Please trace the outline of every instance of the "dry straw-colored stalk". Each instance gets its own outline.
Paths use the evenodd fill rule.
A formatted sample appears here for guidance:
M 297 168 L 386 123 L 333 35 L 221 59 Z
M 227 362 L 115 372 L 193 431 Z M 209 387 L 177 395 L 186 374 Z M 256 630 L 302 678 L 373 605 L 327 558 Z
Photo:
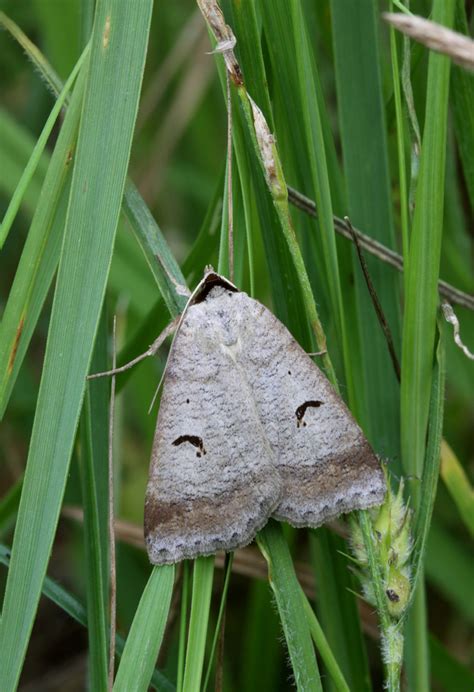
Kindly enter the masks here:
M 474 70 L 474 41 L 467 36 L 460 34 L 434 22 L 415 15 L 407 15 L 400 13 L 383 13 L 383 18 L 398 30 L 417 41 L 438 52 L 447 55 L 456 63 L 470 70 Z

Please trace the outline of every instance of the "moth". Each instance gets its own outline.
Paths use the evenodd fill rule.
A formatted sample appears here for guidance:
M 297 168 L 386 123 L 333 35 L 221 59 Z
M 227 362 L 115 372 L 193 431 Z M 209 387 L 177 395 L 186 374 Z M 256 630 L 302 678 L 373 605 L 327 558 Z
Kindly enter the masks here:
M 155 433 L 145 504 L 145 540 L 150 561 L 155 564 L 167 564 L 246 546 L 271 517 L 298 527 L 317 527 L 343 513 L 380 504 L 385 494 L 384 474 L 371 447 L 346 406 L 326 378 L 285 327 L 267 308 L 209 268 L 184 311 L 170 350 Z

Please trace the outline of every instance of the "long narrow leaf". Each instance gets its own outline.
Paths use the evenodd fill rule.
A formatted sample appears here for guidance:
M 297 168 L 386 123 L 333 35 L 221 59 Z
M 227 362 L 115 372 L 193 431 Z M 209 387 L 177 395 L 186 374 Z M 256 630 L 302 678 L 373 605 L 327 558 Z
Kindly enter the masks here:
M 332 679 L 335 689 L 339 692 L 349 692 L 350 689 L 347 684 L 322 629 L 310 604 L 302 590 L 302 595 L 304 607 L 312 638 L 323 661 Z
M 443 440 L 441 448 L 441 477 L 463 520 L 464 524 L 474 538 L 474 489 L 470 483 L 466 473 L 460 462 L 448 444 Z
M 106 284 L 125 181 L 145 57 L 151 13 L 151 2 L 113 4 L 110 0 L 99 0 L 95 19 L 88 76 L 62 254 L 51 320 L 44 367 L 15 534 L 0 629 L 0 687 L 7 692 L 17 686 L 38 602 L 57 523 L 90 360 Z M 119 98 L 125 88 L 127 98 Z
M 21 477 L 0 500 L 0 537 L 2 537 L 14 524 L 20 500 L 23 482 Z
M 432 385 L 427 446 L 421 492 L 421 498 L 416 520 L 415 534 L 417 543 L 415 553 L 416 557 L 413 569 L 412 586 L 416 588 L 417 581 L 423 567 L 424 557 L 436 495 L 439 474 L 444 405 L 446 369 L 445 360 L 445 351 L 442 332 L 437 349 L 437 356 Z
M 203 672 L 205 648 L 213 579 L 214 563 L 214 557 L 203 557 L 195 560 L 194 566 L 191 611 L 183 686 L 183 690 L 199 690 Z
M 468 70 L 453 64 L 452 73 L 452 95 L 455 132 L 464 173 L 464 177 L 469 197 L 471 208 L 474 212 L 474 76 Z M 462 0 L 455 0 L 456 4 L 455 27 L 457 31 L 469 35 L 468 25 L 465 6 Z
M 474 583 L 474 565 L 472 559 L 472 547 L 463 543 L 450 531 L 444 527 L 438 522 L 434 521 L 431 526 L 426 552 L 425 565 L 427 577 L 431 585 L 437 588 L 457 609 L 462 618 L 472 625 L 474 624 L 474 603 L 472 597 L 472 583 Z
M 390 195 L 386 132 L 380 71 L 380 55 L 376 17 L 376 3 L 371 0 L 363 0 L 357 3 L 348 3 L 343 0 L 331 0 L 335 70 L 342 149 L 348 202 L 347 213 L 353 223 L 389 247 L 393 247 L 394 237 Z M 360 423 L 379 454 L 395 457 L 399 455 L 399 390 L 382 331 L 377 323 L 372 303 L 362 276 L 358 260 L 353 252 L 353 266 L 359 326 L 361 331 L 361 363 L 358 369 L 356 413 L 360 412 Z M 393 334 L 396 347 L 399 341 L 398 277 L 388 276 L 384 267 L 371 258 L 367 258 L 369 271 Z
M 336 240 L 333 222 L 333 212 L 321 119 L 319 111 L 309 49 L 309 44 L 301 6 L 298 0 L 291 0 L 290 11 L 298 79 L 300 87 L 301 107 L 305 133 L 306 144 L 310 165 L 311 181 L 318 212 L 318 223 L 321 239 L 325 268 L 326 285 L 329 296 L 330 311 L 336 328 L 336 332 L 347 366 L 345 370 L 349 399 L 355 403 L 355 393 L 350 360 L 351 356 L 347 339 L 338 262 Z
M 0 152 L 2 164 L 2 174 L 0 178 L 0 191 L 8 199 L 12 196 L 28 162 L 35 145 L 35 139 L 25 127 L 14 120 L 8 112 L 0 107 Z M 37 207 L 42 185 L 49 165 L 49 156 L 45 153 L 40 159 L 34 175 L 24 193 L 21 210 L 23 215 L 29 220 L 34 214 Z
M 418 184 L 408 267 L 403 336 L 401 397 L 402 419 L 402 453 L 406 472 L 418 477 L 422 476 L 425 442 L 431 386 L 431 371 L 436 321 L 437 296 L 442 231 L 446 145 L 446 126 L 449 83 L 449 59 L 432 52 L 429 61 L 426 116 L 424 129 L 419 180 Z M 453 23 L 454 3 L 435 0 L 433 19 L 448 27 Z
M 258 534 L 258 543 L 268 563 L 269 580 L 275 597 L 289 652 L 294 678 L 298 690 L 322 692 L 322 688 L 315 654 L 301 596 L 300 587 L 296 578 L 287 543 L 283 536 L 281 526 L 274 521 L 270 521 L 268 525 Z
M 425 452 L 425 441 L 429 411 L 437 304 L 438 300 L 437 287 L 439 272 L 443 218 L 447 120 L 450 66 L 448 59 L 432 52 L 429 59 L 425 122 L 424 126 L 420 167 L 406 279 L 405 310 L 403 328 L 401 392 L 401 437 L 402 459 L 405 471 L 414 478 L 422 478 Z M 413 689 L 423 692 L 429 689 L 428 645 L 426 631 L 426 608 L 423 584 L 420 580 L 414 599 L 407 630 L 407 671 L 409 683 Z M 455 2 L 435 0 L 433 6 L 433 20 L 449 27 L 453 24 Z M 412 485 L 415 509 L 418 509 L 419 489 L 415 481 Z
M 123 201 L 125 213 L 142 249 L 165 302 L 173 317 L 184 308 L 187 298 L 185 281 L 179 267 L 162 235 L 160 230 L 139 192 L 132 183 L 128 180 Z
M 355 689 L 363 691 L 371 689 L 367 654 L 362 633 L 355 594 L 357 587 L 353 576 L 348 568 L 347 557 L 348 548 L 342 538 L 334 535 L 325 527 L 310 532 L 310 551 L 317 589 L 317 610 L 325 635 L 351 689 Z
M 85 74 L 80 74 L 45 179 L 40 199 L 36 208 L 26 241 L 0 325 L 0 418 L 4 414 L 9 398 L 52 281 L 59 259 L 69 194 L 71 168 L 83 98 Z
M 174 565 L 154 567 L 142 596 L 126 641 L 113 689 L 117 692 L 145 692 L 148 688 L 162 640 L 168 615 L 173 587 L 175 570 Z
M 106 462 L 108 455 L 108 382 L 99 379 L 89 383 L 86 392 L 81 425 L 81 474 L 84 515 L 84 547 L 85 557 L 89 647 L 89 677 L 91 689 L 103 689 L 107 688 L 108 670 L 108 615 L 109 597 L 108 582 L 109 572 L 108 549 L 108 466 Z M 97 337 L 92 362 L 93 371 L 104 371 L 107 366 L 107 324 L 103 317 Z
M 88 54 L 89 47 L 87 46 L 76 64 L 57 99 L 34 149 L 9 205 L 0 228 L 0 250 L 3 246 L 19 208 L 26 189 L 31 180 L 38 165 L 43 152 L 54 125 L 62 108 L 65 103 L 74 82 Z
M 434 678 L 447 690 L 469 690 L 474 689 L 474 673 L 467 666 L 462 664 L 452 656 L 449 653 L 432 634 L 430 637 L 430 651 L 431 671 Z

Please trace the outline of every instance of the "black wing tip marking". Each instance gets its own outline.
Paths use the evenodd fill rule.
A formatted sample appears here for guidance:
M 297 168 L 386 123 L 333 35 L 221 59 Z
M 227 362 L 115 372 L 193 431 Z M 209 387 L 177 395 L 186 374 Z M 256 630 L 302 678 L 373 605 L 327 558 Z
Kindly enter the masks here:
M 215 286 L 220 286 L 226 289 L 230 293 L 228 294 L 239 292 L 239 289 L 224 277 L 211 270 L 205 277 L 201 288 L 193 300 L 193 304 L 197 304 L 206 300 L 209 293 Z

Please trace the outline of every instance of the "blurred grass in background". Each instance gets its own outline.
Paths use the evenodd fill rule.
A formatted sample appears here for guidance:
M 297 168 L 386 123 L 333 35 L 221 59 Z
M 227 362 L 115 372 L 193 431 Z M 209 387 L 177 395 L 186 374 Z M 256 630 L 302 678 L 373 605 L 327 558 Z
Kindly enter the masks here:
M 22 504 L 8 607 L 3 610 L 2 633 L 16 657 L 1 689 L 12 689 L 20 672 L 39 593 L 65 485 L 63 507 L 47 571 L 64 589 L 45 581 L 45 593 L 61 607 L 42 596 L 21 679 L 23 689 L 105 688 L 107 669 L 107 382 L 89 386 L 81 409 L 84 377 L 97 330 L 90 372 L 107 368 L 111 315 L 117 313 L 119 363 L 141 353 L 183 305 L 171 277 L 195 286 L 206 264 L 226 267 L 225 220 L 226 113 L 221 58 L 210 55 L 211 43 L 203 20 L 194 2 L 155 3 L 147 40 L 150 3 L 144 1 L 119 11 L 105 0 L 99 4 L 90 60 L 76 82 L 66 114 L 54 128 L 2 250 L 0 280 L 1 321 L 0 352 L 8 355 L 19 324 L 25 325 L 12 376 L 6 359 L 2 363 L 0 453 L 0 529 L 2 542 L 10 547 L 34 419 L 49 324 L 50 340 Z M 226 0 L 221 6 L 237 37 L 237 53 L 248 89 L 275 133 L 286 182 L 318 203 L 318 220 L 292 207 L 290 212 L 341 390 L 377 452 L 386 460 L 395 480 L 403 473 L 411 475 L 412 506 L 417 507 L 424 456 L 436 326 L 433 310 L 437 275 L 464 291 L 473 293 L 474 77 L 459 67 L 452 67 L 448 100 L 448 62 L 419 47 L 390 35 L 379 14 L 389 3 L 345 0 L 273 2 Z M 330 664 L 329 649 L 351 690 L 379 689 L 384 675 L 373 608 L 356 606 L 358 585 L 349 569 L 347 542 L 330 528 L 297 532 L 284 528 L 299 578 L 314 604 L 328 647 L 316 637 L 322 681 L 301 681 L 295 671 L 317 670 L 295 612 L 283 618 L 280 596 L 295 594 L 291 567 L 283 559 L 273 584 L 278 612 L 266 580 L 265 563 L 256 548 L 235 555 L 229 587 L 223 667 L 225 690 L 285 690 L 293 673 L 301 689 L 344 689 Z M 144 495 L 156 412 L 146 414 L 164 363 L 163 353 L 119 378 L 115 453 L 116 513 L 122 522 L 117 550 L 119 654 L 133 621 L 134 625 L 116 684 L 117 689 L 145 689 L 163 636 L 153 683 L 158 689 L 196 689 L 209 660 L 224 580 L 221 561 L 199 561 L 191 587 L 189 566 L 151 571 L 140 541 Z M 405 678 L 411 690 L 426 689 L 428 671 L 433 689 L 472 689 L 473 565 L 472 561 L 473 365 L 454 344 L 449 327 L 441 328 L 446 349 L 446 396 L 441 474 L 425 557 L 427 624 L 416 601 Z M 234 211 L 236 284 L 273 309 L 307 350 L 316 350 L 299 271 L 295 270 L 234 89 Z M 40 72 L 6 31 L 1 31 L 0 200 L 2 218 L 56 99 Z M 93 2 L 37 0 L 30 3 L 4 2 L 2 9 L 36 44 L 64 83 L 92 33 Z M 332 232 L 331 215 L 349 215 L 354 226 L 407 257 L 412 232 L 419 240 L 410 247 L 410 276 L 402 276 L 376 258 L 368 258 L 369 270 L 402 359 L 404 403 L 353 247 Z M 398 99 L 400 85 L 393 81 L 392 59 L 401 74 L 403 58 L 410 61 L 401 100 L 411 86 L 419 126 L 430 145 L 422 150 L 418 181 L 411 166 L 413 135 Z M 472 22 L 462 1 L 433 2 L 440 19 L 465 32 Z M 129 166 L 126 196 L 118 217 L 147 39 L 146 65 Z M 456 305 L 463 341 L 474 348 L 474 314 Z M 286 543 L 273 526 L 259 544 L 268 560 Z M 113 16 L 110 48 L 113 64 L 103 58 L 108 12 Z M 84 209 L 79 180 L 97 181 Z M 417 185 L 417 217 L 410 223 L 409 188 Z M 410 10 L 427 17 L 432 9 L 430 2 L 413 0 Z M 58 358 L 66 335 L 70 341 L 70 371 Z M 61 271 L 52 314 L 53 277 L 60 255 Z M 188 649 L 185 655 L 188 598 L 192 605 Z M 208 633 L 201 627 L 211 598 Z M 107 281 L 116 217 L 118 228 Z M 101 294 L 107 280 L 104 311 L 100 314 Z M 77 518 L 79 506 L 87 513 L 84 524 Z M 123 75 L 127 68 L 133 77 L 133 89 Z M 1 591 L 8 571 L 0 568 Z M 418 381 L 412 372 L 428 372 Z

